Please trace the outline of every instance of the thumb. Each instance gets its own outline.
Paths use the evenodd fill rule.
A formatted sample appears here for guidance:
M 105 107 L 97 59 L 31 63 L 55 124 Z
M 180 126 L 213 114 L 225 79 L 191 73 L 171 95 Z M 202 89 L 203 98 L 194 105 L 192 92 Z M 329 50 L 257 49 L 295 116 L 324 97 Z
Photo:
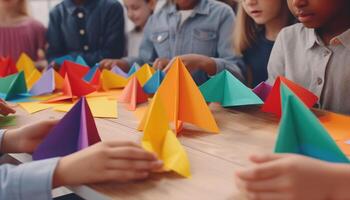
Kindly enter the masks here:
M 269 153 L 271 154 L 259 154 L 250 156 L 250 160 L 254 163 L 258 164 L 272 161 L 280 159 L 288 156 L 288 154 L 273 154 Z

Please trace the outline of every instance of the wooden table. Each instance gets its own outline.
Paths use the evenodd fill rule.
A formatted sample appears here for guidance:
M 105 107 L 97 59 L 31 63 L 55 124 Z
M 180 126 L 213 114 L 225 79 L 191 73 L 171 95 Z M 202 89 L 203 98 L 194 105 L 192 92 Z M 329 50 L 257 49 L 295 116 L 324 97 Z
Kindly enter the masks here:
M 234 110 L 226 110 L 215 104 L 210 106 L 216 120 L 220 129 L 220 134 L 205 133 L 197 130 L 187 130 L 178 138 L 185 148 L 188 154 L 191 166 L 192 179 L 185 179 L 173 173 L 169 173 L 153 174 L 148 180 L 125 184 L 113 183 L 74 187 L 70 188 L 74 192 L 86 199 L 109 199 L 138 200 L 170 200 L 174 199 L 179 200 L 194 199 L 209 200 L 223 200 L 240 199 L 237 195 L 237 191 L 234 181 L 234 171 L 249 165 L 248 156 L 254 153 L 272 152 L 277 131 L 278 120 L 270 115 L 261 112 L 258 107 L 235 108 Z M 119 118 L 115 120 L 105 119 L 95 119 L 102 140 L 114 139 L 129 140 L 139 142 L 142 134 L 136 130 L 138 123 L 137 119 L 132 112 L 127 111 L 123 105 L 119 105 Z M 51 110 L 47 110 L 31 115 L 27 114 L 18 107 L 17 120 L 19 126 L 36 120 L 54 117 L 59 117 L 64 114 L 58 113 Z M 20 155 L 14 155 L 18 160 Z

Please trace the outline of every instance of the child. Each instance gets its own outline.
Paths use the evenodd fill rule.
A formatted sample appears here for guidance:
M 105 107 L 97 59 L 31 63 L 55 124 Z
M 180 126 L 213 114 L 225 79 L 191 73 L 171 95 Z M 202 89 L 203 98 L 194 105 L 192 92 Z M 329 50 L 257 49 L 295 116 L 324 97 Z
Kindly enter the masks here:
M 45 36 L 46 29 L 42 24 L 34 19 L 28 15 L 27 4 L 27 0 L 9 0 L 7 1 L 0 1 L 0 57 L 9 57 L 13 60 L 16 61 L 23 52 L 30 56 L 34 61 L 39 61 L 40 59 L 44 59 L 44 57 L 40 56 L 41 52 L 45 49 L 45 45 L 46 41 Z
M 237 54 L 242 55 L 247 67 L 247 71 L 245 74 L 248 86 L 256 87 L 261 81 L 266 81 L 268 77 L 267 66 L 270 55 L 275 39 L 282 28 L 292 23 L 295 19 L 288 9 L 287 2 L 284 0 L 244 0 L 239 3 L 237 19 L 237 22 L 233 36 L 234 42 L 234 47 Z
M 47 36 L 49 45 L 47 53 L 47 57 L 50 62 L 56 58 L 68 55 L 75 57 L 79 55 L 83 57 L 89 66 L 94 66 L 96 63 L 105 58 L 120 58 L 124 55 L 125 49 L 124 26 L 123 8 L 117 0 L 64 0 L 53 9 L 50 14 L 49 25 Z
M 121 182 L 144 179 L 153 171 L 161 169 L 162 163 L 152 154 L 144 150 L 139 146 L 131 142 L 115 141 L 110 141 L 106 142 L 101 142 L 76 153 L 60 158 L 55 158 L 27 163 L 16 166 L 8 165 L 10 164 L 0 166 L 0 199 L 6 199 L 17 200 L 24 198 L 30 200 L 44 200 L 51 199 L 51 189 L 61 186 L 70 185 L 80 185 L 114 181 Z M 36 123 L 16 129 L 10 130 L 0 130 L 0 153 L 32 153 L 53 127 L 59 121 L 55 120 L 49 120 Z M 7 112 L 2 113 L 7 115 Z
M 234 21 L 234 14 L 231 8 L 223 3 L 212 0 L 174 0 L 168 2 L 160 11 L 151 16 L 146 25 L 144 36 L 140 49 L 139 59 L 127 58 L 120 60 L 106 60 L 101 62 L 101 68 L 110 68 L 115 64 L 121 67 L 124 71 L 128 71 L 130 66 L 135 62 L 142 63 L 154 62 L 153 66 L 158 69 L 164 69 L 175 56 L 180 56 L 186 65 L 192 73 L 193 77 L 197 83 L 199 85 L 207 80 L 209 75 L 213 75 L 225 69 L 229 70 L 237 76 L 241 75 L 240 67 L 243 62 L 236 58 L 231 49 L 232 45 L 227 40 L 232 33 L 232 29 Z
M 321 97 L 321 106 L 324 108 L 349 114 L 350 106 L 346 100 L 349 96 L 349 91 L 346 83 L 350 74 L 349 67 L 350 45 L 350 1 L 346 0 L 288 0 L 289 8 L 302 24 L 298 24 L 284 29 L 277 38 L 268 67 L 270 84 L 279 75 L 283 75 L 303 85 L 313 91 Z M 251 168 L 237 172 L 237 181 L 239 186 L 249 199 L 280 199 L 298 200 L 325 199 L 350 199 L 348 187 L 350 180 L 350 167 L 347 165 L 324 162 L 296 155 L 263 155 L 261 156 L 254 156 L 250 159 L 257 164 Z
M 279 35 L 273 48 L 268 66 L 269 77 L 268 82 L 272 85 L 277 76 L 281 75 L 297 83 L 302 85 L 320 97 L 319 106 L 324 109 L 345 114 L 350 114 L 350 104 L 347 102 L 350 97 L 350 91 L 347 84 L 350 79 L 350 4 L 350 0 L 288 0 L 289 6 L 292 12 L 298 19 L 302 23 L 283 29 Z
M 143 36 L 143 30 L 146 23 L 148 19 L 152 14 L 155 6 L 156 0 L 124 0 L 124 6 L 126 7 L 128 18 L 134 23 L 134 27 L 131 31 L 127 33 L 128 40 L 127 41 L 127 50 L 128 54 L 126 54 L 130 57 L 137 57 L 139 54 L 139 49 Z

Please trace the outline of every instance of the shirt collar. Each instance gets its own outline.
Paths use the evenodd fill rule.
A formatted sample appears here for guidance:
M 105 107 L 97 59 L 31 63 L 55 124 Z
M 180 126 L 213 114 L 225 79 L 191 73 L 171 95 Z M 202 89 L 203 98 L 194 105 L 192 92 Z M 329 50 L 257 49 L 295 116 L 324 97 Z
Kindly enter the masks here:
M 208 15 L 209 13 L 209 7 L 208 0 L 199 0 L 198 4 L 194 8 L 192 16 L 194 16 L 196 14 Z M 173 14 L 177 12 L 176 4 L 174 3 L 169 3 L 167 7 L 166 7 L 168 14 Z
M 86 0 L 84 1 L 86 2 L 79 6 L 74 3 L 74 0 L 64 0 L 63 4 L 64 4 L 67 10 L 71 15 L 75 13 L 78 8 L 82 9 L 86 12 L 89 12 L 95 8 L 98 1 L 99 0 Z
M 306 48 L 309 49 L 310 49 L 316 45 L 324 46 L 324 44 L 323 42 L 317 34 L 315 29 L 308 29 L 307 39 L 306 44 Z M 338 41 L 347 48 L 350 49 L 350 29 L 348 29 L 348 30 L 337 36 L 332 39 L 331 41 Z M 337 45 L 336 43 L 333 44 Z
M 335 37 L 335 39 L 339 40 L 341 44 L 345 46 L 346 48 L 350 50 L 350 29 L 348 29 L 348 30 L 339 35 L 340 36 Z

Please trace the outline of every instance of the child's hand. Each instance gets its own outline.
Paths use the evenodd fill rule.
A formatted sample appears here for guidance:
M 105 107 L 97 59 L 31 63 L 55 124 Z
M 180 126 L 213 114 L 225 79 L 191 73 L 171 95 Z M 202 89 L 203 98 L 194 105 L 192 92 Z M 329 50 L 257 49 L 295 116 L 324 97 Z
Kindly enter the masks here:
M 158 70 L 164 70 L 162 69 L 166 68 L 170 61 L 169 59 L 165 58 L 157 58 L 153 64 L 153 66 L 156 70 L 160 69 Z
M 54 187 L 65 185 L 79 185 L 113 181 L 122 182 L 144 179 L 149 176 L 150 172 L 158 170 L 162 167 L 162 162 L 158 160 L 155 155 L 144 150 L 138 145 L 132 142 L 112 141 L 101 142 L 94 145 L 83 150 L 62 158 L 57 165 L 54 176 Z
M 103 69 L 107 69 L 109 70 L 113 68 L 111 67 L 117 66 L 121 68 L 124 72 L 128 72 L 129 70 L 129 66 L 127 62 L 121 59 L 104 59 L 98 64 L 100 64 L 100 68 L 101 70 Z
M 58 120 L 46 120 L 35 123 L 16 129 L 6 131 L 3 139 L 2 152 L 7 153 L 32 153 L 47 135 L 52 128 L 57 124 Z
M 6 116 L 12 113 L 13 115 L 16 111 L 9 106 L 4 100 L 0 99 L 0 115 L 2 115 Z
M 203 55 L 195 54 L 185 54 L 187 55 L 183 55 L 179 56 L 179 57 L 190 72 L 195 70 L 199 69 L 205 72 L 210 75 L 215 75 L 217 70 L 215 61 L 209 57 Z M 174 62 L 175 62 L 176 57 L 172 59 L 163 71 L 166 72 L 170 69 L 173 63 Z
M 256 164 L 254 167 L 236 172 L 236 184 L 241 191 L 248 199 L 253 200 L 317 200 L 338 199 L 333 197 L 343 197 L 341 199 L 349 199 L 348 192 L 343 193 L 341 188 L 345 185 L 345 192 L 350 180 L 344 177 L 349 177 L 350 166 L 336 164 L 325 162 L 302 156 L 296 155 L 281 155 L 273 154 L 269 155 L 254 156 L 250 159 Z M 345 171 L 341 169 L 345 167 Z

